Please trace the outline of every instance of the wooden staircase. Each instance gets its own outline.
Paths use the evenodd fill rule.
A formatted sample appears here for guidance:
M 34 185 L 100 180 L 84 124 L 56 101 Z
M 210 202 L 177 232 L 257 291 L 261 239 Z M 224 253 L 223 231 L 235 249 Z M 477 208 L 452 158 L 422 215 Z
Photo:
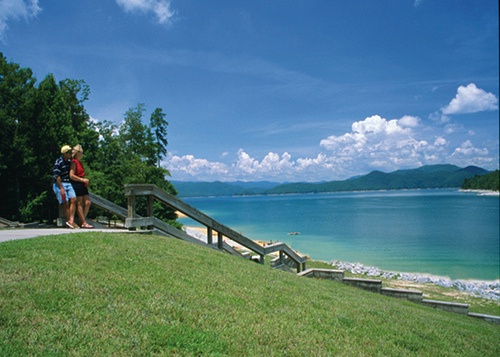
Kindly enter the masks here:
M 295 265 L 297 273 L 305 270 L 307 258 L 298 254 L 284 243 L 276 243 L 263 247 L 252 240 L 213 219 L 207 215 L 156 186 L 151 184 L 130 184 L 125 186 L 125 195 L 128 199 L 128 205 L 126 209 L 92 193 L 90 195 L 92 204 L 112 213 L 125 220 L 125 227 L 131 230 L 141 227 L 146 227 L 158 233 L 167 235 L 193 243 L 207 246 L 245 258 L 249 258 L 247 254 L 242 254 L 224 241 L 224 237 L 258 255 L 260 264 L 264 264 L 265 256 L 278 251 L 278 261 L 292 261 Z M 205 226 L 207 230 L 207 243 L 193 237 L 182 230 L 176 228 L 153 216 L 153 204 L 155 200 L 166 205 Z M 138 215 L 136 211 L 137 196 L 147 196 L 147 210 L 146 217 Z M 216 242 L 213 241 L 216 234 Z

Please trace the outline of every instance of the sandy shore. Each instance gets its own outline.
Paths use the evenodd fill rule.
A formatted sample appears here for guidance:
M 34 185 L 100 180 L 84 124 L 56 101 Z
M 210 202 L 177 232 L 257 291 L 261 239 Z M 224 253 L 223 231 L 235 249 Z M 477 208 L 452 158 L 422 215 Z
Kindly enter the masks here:
M 207 231 L 205 227 L 187 226 L 183 226 L 186 233 L 197 239 L 207 243 Z M 231 240 L 224 236 L 224 242 L 236 249 L 246 250 L 246 248 Z M 257 240 L 256 243 L 265 246 L 269 243 Z M 217 234 L 214 230 L 213 237 L 214 243 L 217 239 Z

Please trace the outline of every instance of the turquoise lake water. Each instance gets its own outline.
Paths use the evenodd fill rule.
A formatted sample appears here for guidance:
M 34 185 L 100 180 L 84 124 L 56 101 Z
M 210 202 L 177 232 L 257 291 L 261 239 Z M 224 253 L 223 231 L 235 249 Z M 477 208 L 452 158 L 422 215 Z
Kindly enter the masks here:
M 479 194 L 449 190 L 417 190 L 285 195 L 275 196 L 252 196 L 185 198 L 184 201 L 222 223 L 254 240 L 281 241 L 315 260 L 357 262 L 389 271 L 420 273 L 446 276 L 452 279 L 466 279 L 495 280 L 500 278 L 500 261 L 499 196 L 480 196 Z M 196 225 L 188 219 L 182 219 L 184 225 Z M 300 232 L 300 235 L 289 235 L 288 232 Z

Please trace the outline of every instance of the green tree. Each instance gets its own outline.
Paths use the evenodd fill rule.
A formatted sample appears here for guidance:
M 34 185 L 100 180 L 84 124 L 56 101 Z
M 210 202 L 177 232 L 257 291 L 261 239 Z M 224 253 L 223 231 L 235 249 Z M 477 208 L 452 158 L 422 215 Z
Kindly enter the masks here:
M 173 185 L 165 179 L 169 174 L 166 169 L 156 166 L 156 155 L 154 137 L 150 126 L 143 123 L 145 104 L 139 103 L 136 107 L 130 108 L 125 113 L 123 122 L 118 129 L 114 124 L 107 122 L 95 124 L 100 135 L 98 152 L 100 158 L 99 162 L 92 166 L 96 171 L 92 172 L 94 176 L 91 180 L 91 188 L 95 193 L 125 207 L 126 199 L 123 193 L 124 184 L 139 183 L 154 184 L 172 194 L 177 194 Z M 155 216 L 170 221 L 176 218 L 175 212 L 163 206 L 155 205 Z M 145 214 L 146 202 L 139 199 L 137 209 L 139 214 Z M 93 188 L 95 183 L 98 183 L 98 188 Z
M 47 210 L 53 211 L 55 200 L 53 195 L 46 193 L 51 191 L 52 177 L 52 166 L 59 153 L 60 147 L 65 144 L 74 145 L 80 141 L 82 136 L 88 136 L 89 132 L 87 127 L 88 117 L 83 106 L 83 101 L 87 99 L 88 87 L 81 81 L 65 80 L 57 83 L 53 75 L 49 73 L 40 84 L 31 100 L 31 115 L 27 116 L 25 120 L 20 121 L 19 139 L 24 149 L 24 169 L 19 177 L 23 187 L 27 187 L 27 191 L 21 199 L 21 207 L 31 207 L 33 199 L 38 199 L 42 193 L 46 199 L 40 199 L 42 206 L 40 214 Z M 25 209 L 23 210 L 35 219 L 41 219 L 40 215 Z M 83 93 L 82 98 L 78 97 L 81 91 Z
M 119 140 L 121 144 L 121 153 L 144 160 L 151 159 L 152 153 L 152 143 L 147 126 L 142 123 L 143 114 L 145 110 L 145 106 L 143 103 L 139 103 L 135 108 L 130 108 L 125 114 L 124 120 L 119 129 Z
M 2 187 L 0 191 L 0 216 L 13 220 L 21 219 L 19 210 L 22 192 L 19 176 L 24 170 L 24 148 L 20 139 L 19 124 L 31 114 L 30 99 L 34 94 L 36 81 L 30 69 L 26 68 L 22 68 L 17 64 L 9 63 L 2 53 L 0 53 L 0 132 L 2 136 L 0 143 L 0 183 Z
M 0 216 L 13 220 L 32 221 L 46 219 L 50 221 L 58 215 L 57 202 L 52 191 L 52 168 L 61 146 L 81 144 L 85 150 L 84 162 L 87 175 L 90 179 L 90 190 L 122 206 L 126 206 L 123 185 L 130 183 L 152 183 L 175 195 L 177 191 L 166 178 L 170 173 L 158 164 L 166 153 L 167 123 L 162 109 L 158 108 L 153 112 L 149 125 L 142 123 L 146 105 L 141 103 L 125 112 L 123 124 L 119 126 L 107 121 L 101 122 L 90 120 L 83 103 L 88 99 L 90 90 L 83 80 L 64 79 L 58 83 L 53 75 L 49 74 L 37 85 L 30 69 L 25 69 L 16 64 L 9 63 L 0 52 L 0 131 L 2 135 L 0 142 L 0 182 L 3 188 L 0 192 Z M 173 221 L 176 217 L 175 212 L 162 206 L 155 205 L 155 215 L 160 218 Z
M 494 171 L 483 175 L 477 175 L 472 178 L 465 179 L 462 185 L 462 189 L 486 190 L 499 191 L 500 189 L 500 173 L 499 169 Z
M 167 136 L 167 128 L 169 124 L 165 119 L 166 115 L 161 108 L 156 108 L 151 115 L 150 122 L 150 127 L 154 137 L 154 153 L 156 157 L 157 167 L 160 167 L 160 164 L 162 157 L 165 157 L 167 153 L 167 148 L 168 143 Z
M 88 98 L 89 89 L 83 81 L 65 80 L 57 83 L 53 75 L 49 74 L 37 85 L 30 69 L 21 69 L 17 64 L 9 63 L 0 53 L 0 125 L 2 136 L 0 155 L 0 180 L 5 188 L 1 194 L 2 203 L 0 210 L 0 216 L 18 220 L 40 220 L 45 215 L 57 214 L 55 197 L 50 193 L 52 166 L 63 144 L 75 144 L 85 137 L 91 139 L 92 133 L 87 126 L 88 118 L 82 103 Z

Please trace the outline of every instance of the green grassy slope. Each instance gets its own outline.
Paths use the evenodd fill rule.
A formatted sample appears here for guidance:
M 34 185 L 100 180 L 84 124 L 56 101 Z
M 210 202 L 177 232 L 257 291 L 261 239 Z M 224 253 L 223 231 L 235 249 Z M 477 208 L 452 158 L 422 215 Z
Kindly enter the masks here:
M 80 356 L 103 355 L 129 356 L 140 355 L 318 356 L 335 355 L 430 355 L 485 356 L 500 355 L 500 326 L 464 316 L 438 311 L 412 303 L 385 297 L 333 282 L 298 277 L 206 248 L 163 237 L 126 234 L 109 234 L 92 232 L 0 243 L 0 356 L 47 355 L 75 355 Z

